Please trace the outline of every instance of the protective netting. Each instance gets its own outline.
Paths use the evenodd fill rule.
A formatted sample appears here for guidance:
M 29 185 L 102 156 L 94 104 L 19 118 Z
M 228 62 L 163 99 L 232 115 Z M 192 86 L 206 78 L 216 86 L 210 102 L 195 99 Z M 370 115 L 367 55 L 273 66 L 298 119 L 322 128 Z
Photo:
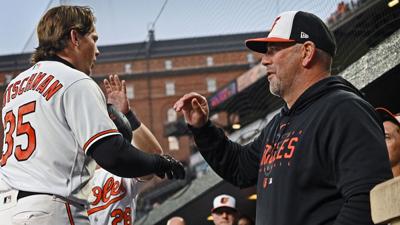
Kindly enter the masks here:
M 269 24 L 265 24 L 267 18 L 271 18 L 271 24 L 276 15 L 280 12 L 292 10 L 301 10 L 313 13 L 323 19 L 333 32 L 335 36 L 337 44 L 337 49 L 332 68 L 332 74 L 337 75 L 368 52 L 372 48 L 381 42 L 400 27 L 400 4 L 395 1 L 366 0 L 350 1 L 297 1 L 281 0 L 283 1 L 265 2 L 261 2 L 256 11 L 249 12 L 254 9 L 253 6 L 243 4 L 242 10 L 247 11 L 248 15 L 253 15 L 246 20 L 237 21 L 241 27 L 241 23 L 256 24 L 262 29 L 262 26 L 269 28 Z M 220 124 L 230 133 L 234 133 L 233 138 L 243 143 L 251 140 L 251 137 L 256 137 L 262 127 L 264 127 L 267 120 L 266 116 L 273 113 L 283 105 L 283 101 L 270 93 L 268 81 L 262 71 L 259 69 L 251 75 L 243 75 L 246 79 L 238 79 L 230 83 L 218 92 L 229 92 L 232 96 L 211 109 L 216 121 L 221 120 L 228 121 L 224 124 Z M 240 88 L 242 80 L 256 77 L 259 79 L 244 89 Z M 240 123 L 241 129 L 237 131 L 232 127 Z M 209 98 L 210 102 L 219 93 L 217 93 Z M 263 20 L 257 17 L 261 15 L 265 16 Z M 262 67 L 260 64 L 254 67 Z

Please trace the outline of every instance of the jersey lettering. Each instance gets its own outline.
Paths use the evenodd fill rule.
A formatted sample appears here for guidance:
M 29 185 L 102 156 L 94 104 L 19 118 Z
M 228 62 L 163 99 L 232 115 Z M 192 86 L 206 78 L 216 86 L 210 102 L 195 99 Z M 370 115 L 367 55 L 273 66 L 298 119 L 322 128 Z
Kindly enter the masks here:
M 49 75 L 38 87 L 37 89 L 36 87 L 36 91 L 37 91 L 42 94 L 45 89 L 46 89 L 49 84 L 53 79 L 54 77 L 53 75 Z
M 25 91 L 27 91 L 31 89 L 31 86 L 33 82 L 36 77 L 37 73 L 35 73 L 30 76 L 26 86 Z
M 43 95 L 47 101 L 59 90 L 64 86 L 57 80 L 46 90 L 46 91 Z
M 34 101 L 21 106 L 18 111 L 18 122 L 17 129 L 16 133 L 18 135 L 16 136 L 27 135 L 28 143 L 27 147 L 24 149 L 20 146 L 22 145 L 17 145 L 15 151 L 15 156 L 18 161 L 23 161 L 28 159 L 36 149 L 36 133 L 34 128 L 32 127 L 30 122 L 23 122 L 23 116 L 31 113 L 35 112 L 36 102 Z
M 27 135 L 27 145 L 25 149 L 22 148 L 22 145 L 17 145 L 15 148 L 14 155 L 18 161 L 24 161 L 28 159 L 32 155 L 36 148 L 36 133 L 30 122 L 24 122 L 24 116 L 31 113 L 35 113 L 36 104 L 35 100 L 19 107 L 18 114 L 18 119 L 16 123 L 15 116 L 12 111 L 7 112 L 4 118 L 3 126 L 5 127 L 9 126 L 8 131 L 4 130 L 5 142 L 7 144 L 7 148 L 6 152 L 2 155 L 1 162 L 2 167 L 6 165 L 8 159 L 11 155 L 13 151 L 14 145 L 14 141 L 13 134 L 16 129 L 16 137 Z
M 28 82 L 26 81 L 30 78 L 28 77 L 26 77 L 26 78 L 22 80 L 18 93 L 18 95 L 21 95 L 25 90 L 24 86 L 25 82 Z
M 90 204 L 97 207 L 92 208 L 87 211 L 89 215 L 98 211 L 105 209 L 112 204 L 119 201 L 125 197 L 126 193 L 126 189 L 122 182 L 116 181 L 115 181 L 113 177 L 111 177 L 107 179 L 103 186 L 104 187 L 96 186 L 92 188 L 92 191 L 93 195 L 97 198 Z M 104 204 L 103 205 L 97 206 L 100 203 Z
M 13 100 L 16 96 L 19 88 L 19 83 L 20 85 L 21 81 L 18 81 L 14 83 L 12 90 L 13 94 L 12 93 L 11 97 Z
M 35 73 L 27 77 L 22 80 L 18 80 L 10 84 L 5 91 L 3 98 L 3 107 L 12 100 L 28 91 L 35 91 L 39 93 L 48 101 L 64 86 L 59 80 L 53 79 L 56 78 L 52 75 L 48 75 L 45 73 L 41 72 L 39 73 Z
M 111 217 L 113 217 L 112 225 L 122 225 L 122 223 L 119 223 L 123 221 L 123 225 L 131 225 L 132 223 L 131 213 L 131 209 L 132 208 L 128 207 L 123 211 L 123 210 L 118 208 L 113 210 L 111 213 Z
M 2 154 L 1 163 L 2 168 L 6 163 L 9 157 L 11 156 L 14 144 L 14 140 L 12 135 L 14 132 L 16 124 L 15 121 L 15 117 L 12 111 L 8 111 L 5 116 L 4 119 L 3 125 L 5 133 L 4 138 L 5 136 L 5 142 L 7 145 L 7 149 L 3 155 Z M 7 132 L 6 131 L 6 127 L 9 126 L 9 128 Z
M 29 89 L 33 90 L 36 89 L 36 88 L 42 80 L 47 74 L 45 73 L 40 72 L 37 76 L 36 78 L 32 84 L 31 88 Z

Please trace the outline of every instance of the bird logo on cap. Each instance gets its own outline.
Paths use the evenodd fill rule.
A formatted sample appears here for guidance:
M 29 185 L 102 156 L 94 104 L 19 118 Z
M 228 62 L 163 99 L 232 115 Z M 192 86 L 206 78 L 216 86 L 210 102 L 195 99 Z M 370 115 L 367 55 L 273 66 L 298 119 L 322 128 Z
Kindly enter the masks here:
M 271 28 L 270 32 L 273 30 L 278 21 L 281 17 L 279 15 L 274 21 Z

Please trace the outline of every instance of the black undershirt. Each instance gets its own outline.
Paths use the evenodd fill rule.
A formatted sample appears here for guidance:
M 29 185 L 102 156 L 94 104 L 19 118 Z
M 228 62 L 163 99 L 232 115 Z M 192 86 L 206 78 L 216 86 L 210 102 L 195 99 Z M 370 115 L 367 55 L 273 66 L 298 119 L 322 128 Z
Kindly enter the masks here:
M 140 177 L 159 172 L 161 170 L 162 160 L 159 155 L 146 153 L 139 150 L 126 141 L 120 134 L 103 138 L 92 145 L 88 150 L 88 154 L 104 169 L 118 176 L 125 177 Z

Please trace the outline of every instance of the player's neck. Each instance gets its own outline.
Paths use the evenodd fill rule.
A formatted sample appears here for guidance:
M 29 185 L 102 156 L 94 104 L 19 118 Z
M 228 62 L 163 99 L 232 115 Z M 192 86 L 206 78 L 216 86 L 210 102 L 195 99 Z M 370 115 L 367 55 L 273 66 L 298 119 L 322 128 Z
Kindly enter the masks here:
M 64 50 L 56 54 L 58 57 L 68 62 L 69 63 L 75 68 L 77 67 L 77 64 L 75 59 L 74 54 L 67 49 L 64 49 Z
M 65 64 L 70 67 L 75 68 L 75 66 L 69 61 L 64 58 L 59 56 L 60 55 L 56 55 L 51 57 L 47 60 L 53 61 L 57 61 L 62 63 Z
M 57 56 L 66 61 L 72 64 L 73 66 L 74 64 L 72 58 L 62 54 L 57 54 Z

